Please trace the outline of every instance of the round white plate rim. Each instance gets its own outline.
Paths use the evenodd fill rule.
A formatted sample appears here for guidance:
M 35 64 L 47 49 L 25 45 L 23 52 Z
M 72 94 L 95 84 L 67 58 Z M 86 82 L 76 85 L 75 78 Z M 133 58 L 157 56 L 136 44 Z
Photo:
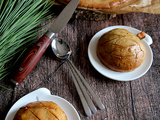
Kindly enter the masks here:
M 5 120 L 12 120 L 19 109 L 21 107 L 31 102 L 34 102 L 38 100 L 39 101 L 50 101 L 54 102 L 60 106 L 61 108 L 65 113 L 68 119 L 69 120 L 80 120 L 80 117 L 78 113 L 71 103 L 68 102 L 68 101 L 61 97 L 55 95 L 51 95 L 50 91 L 46 88 L 40 88 L 24 96 L 17 101 L 10 109 L 6 116 Z
M 98 40 L 101 36 L 102 35 L 106 32 L 116 28 L 123 28 L 128 30 L 136 34 L 142 31 L 132 27 L 126 26 L 116 25 L 118 26 L 111 26 L 103 29 L 98 32 L 94 35 L 90 41 L 88 48 L 88 56 L 91 63 L 94 68 L 100 73 L 106 77 L 107 77 L 114 80 L 121 81 L 131 81 L 139 78 L 143 76 L 150 68 L 152 64 L 153 60 L 153 55 L 151 47 L 148 45 L 151 44 L 152 44 L 152 39 L 147 33 L 147 39 L 150 38 L 150 42 L 149 44 L 148 40 L 144 41 L 144 40 L 142 41 L 144 44 L 147 50 L 146 50 L 147 52 L 145 60 L 140 67 L 133 71 L 129 72 L 119 72 L 113 71 L 109 69 L 101 63 L 98 57 L 97 56 L 96 52 L 96 48 Z M 145 69 L 143 69 L 143 73 L 140 71 L 137 76 L 133 75 L 134 74 L 139 70 L 145 67 L 143 66 L 145 65 L 143 64 L 147 63 L 147 68 L 146 66 Z M 132 77 L 131 77 L 127 75 L 132 75 Z M 126 77 L 121 77 L 123 76 L 128 76 Z M 108 72 L 103 72 L 106 71 Z M 109 74 L 112 73 L 111 75 Z M 149 51 L 149 55 L 148 53 Z M 140 73 L 142 74 L 139 74 Z

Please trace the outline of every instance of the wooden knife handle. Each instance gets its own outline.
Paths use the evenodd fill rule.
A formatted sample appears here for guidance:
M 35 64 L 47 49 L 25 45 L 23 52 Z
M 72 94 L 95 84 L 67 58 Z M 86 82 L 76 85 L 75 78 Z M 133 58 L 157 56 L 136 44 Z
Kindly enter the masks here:
M 25 57 L 20 65 L 20 66 L 15 75 L 11 81 L 17 85 L 21 83 L 33 69 L 39 61 L 41 57 L 42 57 L 50 43 L 52 38 L 54 35 L 54 33 L 48 32 L 40 38 L 36 43 L 29 51 L 26 55 Z

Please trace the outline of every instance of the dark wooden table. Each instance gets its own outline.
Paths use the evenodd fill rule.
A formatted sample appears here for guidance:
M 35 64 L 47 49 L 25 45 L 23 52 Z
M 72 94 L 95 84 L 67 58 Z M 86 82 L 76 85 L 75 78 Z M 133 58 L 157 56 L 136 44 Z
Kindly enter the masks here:
M 79 114 L 82 119 L 89 120 L 160 120 L 160 15 L 156 15 L 141 13 L 129 13 L 121 15 L 118 15 L 114 18 L 109 20 L 108 15 L 96 14 L 90 14 L 89 17 L 85 14 L 77 12 L 62 31 L 57 36 L 67 40 L 71 46 L 73 53 L 71 59 L 86 79 L 89 84 L 105 106 L 105 110 L 98 110 L 98 112 L 90 117 L 86 117 L 70 73 L 68 67 L 64 62 L 56 60 L 53 55 L 51 48 L 49 47 L 46 52 L 37 65 L 34 69 L 20 85 L 15 87 L 15 86 L 6 84 L 6 86 L 14 90 L 15 91 L 10 91 L 0 88 L 0 119 L 3 120 L 5 117 L 8 111 L 15 102 L 23 96 L 39 88 L 44 87 L 48 88 L 54 96 L 55 95 L 60 96 L 68 101 L 75 107 Z M 133 81 L 124 82 L 116 81 L 110 79 L 103 76 L 94 69 L 89 60 L 87 52 L 89 43 L 94 34 L 100 30 L 109 26 L 113 26 L 114 25 L 124 25 L 133 27 L 144 31 L 148 34 L 153 38 L 153 43 L 151 47 L 153 51 L 154 57 L 153 63 L 150 69 L 145 75 L 138 79 Z

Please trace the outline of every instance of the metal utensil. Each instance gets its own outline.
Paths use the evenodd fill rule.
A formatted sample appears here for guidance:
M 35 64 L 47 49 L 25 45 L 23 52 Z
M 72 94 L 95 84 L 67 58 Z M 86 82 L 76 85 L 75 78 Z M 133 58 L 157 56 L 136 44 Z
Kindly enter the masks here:
M 97 110 L 92 101 L 87 93 L 86 89 L 84 88 L 86 87 L 92 96 L 95 101 L 95 102 L 99 108 L 100 109 L 104 109 L 104 105 L 102 103 L 90 87 L 81 74 L 71 61 L 70 62 L 69 58 L 72 52 L 69 45 L 64 41 L 61 39 L 54 39 L 51 44 L 52 49 L 54 54 L 58 59 L 62 60 L 66 60 L 69 67 L 69 69 L 73 79 L 73 81 L 75 85 L 80 98 L 85 112 L 87 116 L 91 116 L 91 110 L 94 114 L 95 112 L 96 114 Z
M 46 34 L 42 36 L 39 40 L 30 50 L 23 61 L 20 65 L 20 66 L 17 72 L 11 81 L 15 84 L 17 85 L 21 83 L 32 70 L 36 65 L 39 61 L 41 57 L 42 57 L 48 46 L 53 38 L 55 34 L 55 33 L 59 33 L 67 23 L 71 17 L 77 6 L 80 0 L 71 0 L 68 4 L 63 10 L 57 18 L 55 22 L 54 22 L 50 28 L 46 33 Z

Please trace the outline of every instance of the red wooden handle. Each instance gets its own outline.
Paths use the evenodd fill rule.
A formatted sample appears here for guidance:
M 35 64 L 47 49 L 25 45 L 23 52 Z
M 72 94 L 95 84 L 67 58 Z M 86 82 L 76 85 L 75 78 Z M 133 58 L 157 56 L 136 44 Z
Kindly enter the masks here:
M 13 79 L 17 84 L 20 84 L 27 76 L 33 69 L 39 61 L 40 59 L 43 55 L 51 41 L 51 40 L 48 36 L 44 35 L 38 40 L 38 41 L 31 49 L 28 53 L 25 58 L 20 65 L 19 69 L 18 70 Z

